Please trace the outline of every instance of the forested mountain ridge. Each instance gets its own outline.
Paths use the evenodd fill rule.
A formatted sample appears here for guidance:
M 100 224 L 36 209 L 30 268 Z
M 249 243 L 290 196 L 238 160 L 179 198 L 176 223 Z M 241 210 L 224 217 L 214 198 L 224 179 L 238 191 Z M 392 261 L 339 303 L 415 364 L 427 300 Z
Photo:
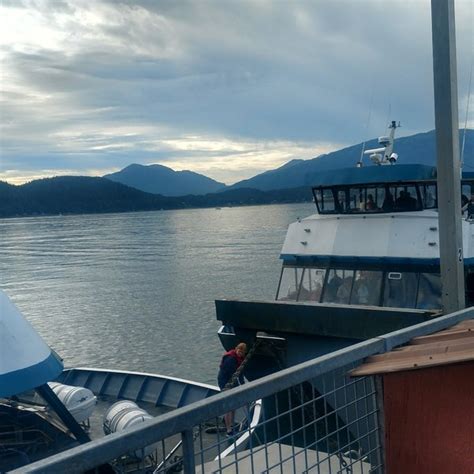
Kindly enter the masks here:
M 169 197 L 148 193 L 99 177 L 63 176 L 52 178 L 47 178 L 16 186 L 0 181 L 0 218 L 5 217 L 71 214 L 126 212 L 205 207 L 217 207 L 310 201 L 312 197 L 310 189 L 306 187 L 290 190 L 265 192 L 253 189 L 244 188 L 221 193 L 216 193 L 198 196 L 192 195 L 177 197 Z

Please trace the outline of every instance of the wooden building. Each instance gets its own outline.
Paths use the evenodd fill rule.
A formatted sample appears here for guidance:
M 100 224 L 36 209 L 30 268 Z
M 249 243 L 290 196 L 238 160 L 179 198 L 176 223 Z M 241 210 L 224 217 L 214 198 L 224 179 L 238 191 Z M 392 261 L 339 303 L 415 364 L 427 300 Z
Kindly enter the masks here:
M 368 358 L 363 365 L 352 371 L 351 376 L 377 375 L 379 379 L 378 387 L 381 403 L 381 420 L 384 426 L 385 473 L 390 474 L 474 474 L 474 319 L 459 323 L 453 327 L 431 335 L 413 338 L 408 345 L 390 352 Z

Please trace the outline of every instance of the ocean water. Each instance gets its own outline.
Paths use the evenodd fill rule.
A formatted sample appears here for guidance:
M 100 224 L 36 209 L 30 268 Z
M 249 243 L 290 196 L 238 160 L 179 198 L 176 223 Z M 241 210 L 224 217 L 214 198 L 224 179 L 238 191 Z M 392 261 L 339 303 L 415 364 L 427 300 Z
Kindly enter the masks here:
M 278 258 L 288 225 L 299 217 L 314 213 L 314 204 L 300 204 L 96 215 L 41 217 L 0 220 L 0 285 L 49 345 L 59 353 L 67 367 L 78 366 L 110 368 L 159 373 L 215 384 L 216 373 L 222 351 L 217 335 L 220 322 L 216 321 L 214 299 L 226 298 L 274 299 L 282 262 Z

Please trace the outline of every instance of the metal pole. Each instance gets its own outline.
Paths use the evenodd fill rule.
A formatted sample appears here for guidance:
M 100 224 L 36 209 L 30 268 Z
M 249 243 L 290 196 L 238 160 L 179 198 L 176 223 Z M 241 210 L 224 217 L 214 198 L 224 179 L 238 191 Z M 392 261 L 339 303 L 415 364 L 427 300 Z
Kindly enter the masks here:
M 195 461 L 194 442 L 193 429 L 189 429 L 182 432 L 183 452 L 183 466 L 185 474 L 195 474 Z
M 440 243 L 440 260 L 442 287 L 442 302 L 445 313 L 452 313 L 465 307 L 462 233 L 459 142 L 457 80 L 454 11 L 454 0 L 431 0 L 432 23 L 433 65 L 435 112 L 438 182 L 439 237 Z
M 50 387 L 46 384 L 43 385 L 36 388 L 36 390 L 41 397 L 50 405 L 65 425 L 82 445 L 83 444 L 91 441 L 88 435 L 79 424 Z

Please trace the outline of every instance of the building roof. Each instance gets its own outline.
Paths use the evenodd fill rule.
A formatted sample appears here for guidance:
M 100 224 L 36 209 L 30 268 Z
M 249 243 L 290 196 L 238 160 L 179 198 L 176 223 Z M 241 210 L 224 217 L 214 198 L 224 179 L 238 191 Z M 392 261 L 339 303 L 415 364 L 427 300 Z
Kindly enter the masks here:
M 411 340 L 408 345 L 388 352 L 367 358 L 363 364 L 351 372 L 351 376 L 362 376 L 389 373 L 457 363 L 474 360 L 474 319 L 462 322 L 448 329 L 429 335 L 417 337 Z

